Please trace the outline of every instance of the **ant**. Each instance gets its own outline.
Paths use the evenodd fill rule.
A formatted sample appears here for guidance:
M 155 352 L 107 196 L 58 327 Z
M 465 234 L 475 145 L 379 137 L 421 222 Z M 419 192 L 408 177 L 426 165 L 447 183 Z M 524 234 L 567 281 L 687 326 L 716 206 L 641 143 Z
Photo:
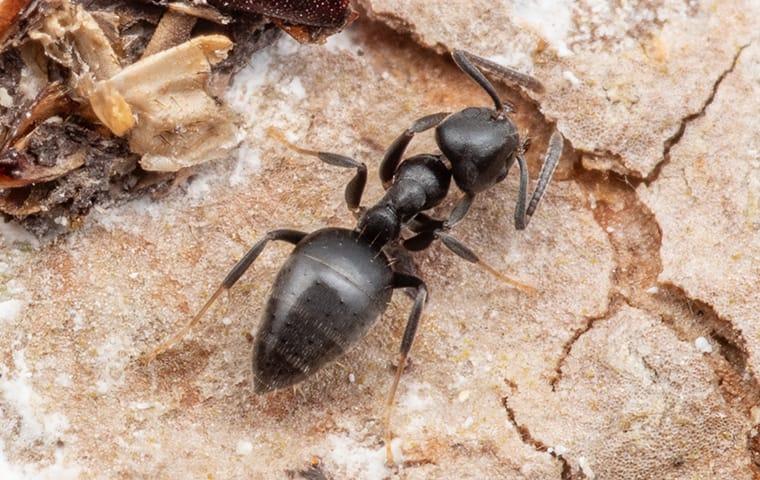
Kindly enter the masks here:
M 367 165 L 346 156 L 289 146 L 302 153 L 315 156 L 328 165 L 353 169 L 357 171 L 345 188 L 345 201 L 358 218 L 355 229 L 325 228 L 309 233 L 287 229 L 272 230 L 256 243 L 232 269 L 200 311 L 181 329 L 163 342 L 144 358 L 149 361 L 181 340 L 224 291 L 229 290 L 258 257 L 270 241 L 283 241 L 296 245 L 277 275 L 256 336 L 253 357 L 254 389 L 260 394 L 301 382 L 327 363 L 342 355 L 362 337 L 387 308 L 394 288 L 414 290 L 414 301 L 402 338 L 395 376 L 386 403 L 384 417 L 387 460 L 392 465 L 390 418 L 397 388 L 428 296 L 425 282 L 417 276 L 393 269 L 395 260 L 387 250 L 400 243 L 399 255 L 404 256 L 403 250 L 422 250 L 438 239 L 455 254 L 490 271 L 517 288 L 530 292 L 532 288 L 504 277 L 479 259 L 476 254 L 447 231 L 464 217 L 477 194 L 504 180 L 510 167 L 516 160 L 520 169 L 520 185 L 515 217 L 515 228 L 525 228 L 545 191 L 561 155 L 563 139 L 557 132 L 553 133 L 533 197 L 527 202 L 528 172 L 524 154 L 529 142 L 520 140 L 516 126 L 507 115 L 515 109 L 501 100 L 478 66 L 491 70 L 524 87 L 539 90 L 543 87 L 536 79 L 458 49 L 452 56 L 459 68 L 486 91 L 494 101 L 495 108 L 467 108 L 455 114 L 439 113 L 421 118 L 394 141 L 387 151 L 380 166 L 380 174 L 386 193 L 374 206 L 363 210 L 360 205 L 367 178 Z M 434 127 L 441 154 L 421 154 L 402 160 L 404 152 L 414 135 Z M 448 194 L 452 177 L 465 196 L 455 205 L 447 221 L 437 220 L 422 213 L 441 204 Z M 416 234 L 405 241 L 401 235 L 403 226 Z

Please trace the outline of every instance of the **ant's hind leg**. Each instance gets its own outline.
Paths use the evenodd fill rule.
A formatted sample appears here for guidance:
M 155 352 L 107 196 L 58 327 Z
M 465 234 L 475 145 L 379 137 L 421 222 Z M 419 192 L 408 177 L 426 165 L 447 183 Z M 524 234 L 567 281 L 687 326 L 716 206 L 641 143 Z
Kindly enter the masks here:
M 515 228 L 521 230 L 526 228 L 539 203 L 545 192 L 559 162 L 563 149 L 563 144 L 564 140 L 561 134 L 557 130 L 551 136 L 542 167 L 538 179 L 537 184 L 529 203 L 527 199 L 528 181 L 528 172 L 527 165 L 522 151 L 517 153 L 517 160 L 520 171 L 520 180 L 518 198 L 517 204 L 515 210 Z
M 261 253 L 269 241 L 276 240 L 284 241 L 293 244 L 299 243 L 307 234 L 296 230 L 280 229 L 269 232 L 250 249 L 245 255 L 229 272 L 221 284 L 197 314 L 187 322 L 184 326 L 162 342 L 151 351 L 141 358 L 144 363 L 149 363 L 162 353 L 171 348 L 183 338 L 215 302 L 222 293 L 229 290 L 247 270 Z
M 411 127 L 406 130 L 398 137 L 394 141 L 386 151 L 380 165 L 379 174 L 383 186 L 387 190 L 392 182 L 395 173 L 403 157 L 405 151 L 415 134 L 420 133 L 435 127 L 441 123 L 449 114 L 448 112 L 441 112 L 420 118 L 413 123 Z
M 388 466 L 394 464 L 392 448 L 392 431 L 390 421 L 395 401 L 395 397 L 400 378 L 403 372 L 408 355 L 412 345 L 427 297 L 427 289 L 424 281 L 417 277 L 399 273 L 394 273 L 392 286 L 394 289 L 401 288 L 412 288 L 416 290 L 415 301 L 409 316 L 402 340 L 398 362 L 393 382 L 386 402 L 384 416 L 386 453 Z
M 367 181 L 367 169 L 365 164 L 350 157 L 328 152 L 323 152 L 302 148 L 288 141 L 280 131 L 275 129 L 270 129 L 268 133 L 287 147 L 299 153 L 317 157 L 323 162 L 333 166 L 345 168 L 356 168 L 356 175 L 350 180 L 345 189 L 345 198 L 348 208 L 355 213 L 359 211 L 362 197 Z
M 357 170 L 355 175 L 348 183 L 345 190 L 345 200 L 348 207 L 351 211 L 356 212 L 360 209 L 361 200 L 367 181 L 367 168 L 365 164 L 349 157 L 333 153 L 325 152 L 315 152 L 316 156 L 325 163 L 335 166 L 346 168 L 354 168 Z

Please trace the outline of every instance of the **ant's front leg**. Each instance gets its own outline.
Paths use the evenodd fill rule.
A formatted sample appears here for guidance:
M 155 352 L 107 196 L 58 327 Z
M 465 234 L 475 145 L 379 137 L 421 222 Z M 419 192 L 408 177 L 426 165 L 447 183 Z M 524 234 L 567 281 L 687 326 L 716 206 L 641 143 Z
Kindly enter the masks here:
M 475 194 L 465 193 L 457 202 L 451 212 L 447 220 L 442 220 L 431 217 L 424 213 L 419 213 L 407 223 L 407 227 L 414 232 L 418 234 L 427 232 L 440 231 L 449 231 L 458 223 L 462 220 L 469 210 L 475 198 Z M 426 248 L 426 245 L 420 249 Z
M 445 118 L 449 116 L 449 112 L 441 112 L 420 118 L 413 123 L 411 127 L 406 130 L 398 137 L 394 141 L 385 153 L 379 169 L 379 176 L 386 191 L 391 184 L 397 169 L 402 160 L 405 151 L 415 134 L 420 133 L 435 127 L 442 122 Z

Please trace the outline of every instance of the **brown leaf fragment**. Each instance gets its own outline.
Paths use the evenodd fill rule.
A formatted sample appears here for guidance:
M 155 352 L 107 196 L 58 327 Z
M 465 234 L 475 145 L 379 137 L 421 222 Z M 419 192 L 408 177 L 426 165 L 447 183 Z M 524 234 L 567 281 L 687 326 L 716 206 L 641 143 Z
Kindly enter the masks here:
M 2 45 L 10 33 L 12 28 L 24 9 L 30 4 L 31 0 L 0 0 L 0 45 Z
M 178 12 L 169 11 L 163 16 L 143 54 L 144 58 L 159 52 L 178 45 L 188 40 L 198 18 Z
M 14 143 L 29 133 L 32 129 L 52 116 L 59 115 L 73 111 L 75 104 L 68 95 L 68 90 L 61 82 L 55 82 L 48 85 L 38 96 L 29 109 L 19 111 L 19 117 L 9 136 L 4 142 L 0 143 L 0 152 L 7 146 Z
M 167 7 L 169 12 L 173 12 L 180 13 L 219 24 L 226 25 L 232 22 L 232 18 L 223 14 L 218 10 L 208 5 L 195 4 L 179 2 L 168 3 Z
M 85 159 L 85 155 L 84 151 L 79 151 L 62 159 L 53 166 L 44 166 L 33 163 L 28 154 L 12 149 L 8 149 L 0 158 L 0 164 L 7 160 L 12 160 L 17 164 L 19 168 L 12 171 L 10 175 L 4 174 L 0 174 L 0 189 L 16 188 L 49 181 L 59 178 L 67 173 L 80 167 L 84 164 Z

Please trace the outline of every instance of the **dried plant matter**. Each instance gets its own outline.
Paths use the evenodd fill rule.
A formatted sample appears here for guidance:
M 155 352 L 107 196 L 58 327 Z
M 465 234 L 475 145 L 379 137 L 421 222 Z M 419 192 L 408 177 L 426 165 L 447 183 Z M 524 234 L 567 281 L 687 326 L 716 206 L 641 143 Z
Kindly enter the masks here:
M 8 4 L 0 21 L 0 63 L 3 73 L 0 83 L 0 151 L 2 155 L 0 191 L 4 189 L 0 210 L 20 218 L 30 215 L 74 218 L 87 211 L 93 200 L 118 197 L 156 188 L 172 179 L 174 172 L 226 156 L 239 143 L 239 118 L 220 99 L 232 74 L 246 63 L 251 53 L 269 43 L 276 34 L 263 15 L 292 29 L 303 24 L 309 40 L 319 40 L 343 27 L 352 15 L 346 2 L 324 2 L 316 12 L 300 4 L 282 5 L 274 10 L 254 2 L 238 8 L 233 4 L 216 7 L 183 2 L 131 4 L 110 0 L 83 3 L 69 0 L 41 0 L 29 5 L 19 3 Z M 97 141 L 120 146 L 106 151 L 128 155 L 110 160 L 121 168 L 91 168 L 101 162 L 104 152 L 92 145 L 92 134 L 77 140 L 63 133 L 65 129 L 85 128 L 97 137 Z M 77 145 L 77 155 L 52 157 L 50 148 L 40 151 L 43 133 Z M 70 187 L 81 184 L 81 177 L 86 176 L 97 189 Z M 56 193 L 62 190 L 81 192 L 76 199 Z M 92 176 L 119 172 L 116 178 L 100 178 Z M 234 10 L 245 12 L 228 15 Z

